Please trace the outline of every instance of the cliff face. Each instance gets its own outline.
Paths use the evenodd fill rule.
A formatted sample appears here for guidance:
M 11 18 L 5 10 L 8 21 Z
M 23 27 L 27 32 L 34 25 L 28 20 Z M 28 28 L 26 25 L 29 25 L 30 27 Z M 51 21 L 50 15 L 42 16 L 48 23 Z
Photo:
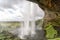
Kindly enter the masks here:
M 60 0 L 36 0 L 35 2 L 39 4 L 39 5 L 45 12 L 45 19 L 44 17 L 45 21 L 43 22 L 47 23 L 52 20 L 56 20 L 58 25 L 58 21 L 59 23 L 60 21 L 57 20 L 60 20 Z M 53 22 L 57 23 L 54 21 L 53 21 Z
M 53 11 L 60 11 L 60 0 L 28 0 L 30 1 L 38 3 L 40 6 L 41 7 L 44 9 L 45 8 L 47 8 Z
M 45 12 L 45 16 L 44 20 L 45 18 L 44 22 L 45 24 L 51 21 L 53 21 L 54 23 L 52 24 L 55 24 L 55 26 L 57 21 L 57 25 L 59 25 L 60 27 L 59 23 L 60 25 L 59 21 L 60 23 L 59 19 L 60 21 L 60 0 L 29 0 L 31 1 L 39 4 L 39 5 Z M 55 20 L 55 21 L 54 21 L 54 20 Z
M 60 0 L 39 0 L 39 2 L 38 0 L 39 4 L 53 11 L 58 11 L 59 13 L 60 9 Z

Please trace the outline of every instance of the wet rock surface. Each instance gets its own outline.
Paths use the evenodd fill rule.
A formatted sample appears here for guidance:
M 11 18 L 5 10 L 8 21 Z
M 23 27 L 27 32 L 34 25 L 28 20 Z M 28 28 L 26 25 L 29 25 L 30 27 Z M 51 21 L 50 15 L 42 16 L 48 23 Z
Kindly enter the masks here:
M 25 40 L 45 40 L 44 34 L 44 30 L 36 30 L 36 35 L 34 35 L 34 37 L 29 36 L 31 35 L 27 36 L 27 39 L 23 39 Z

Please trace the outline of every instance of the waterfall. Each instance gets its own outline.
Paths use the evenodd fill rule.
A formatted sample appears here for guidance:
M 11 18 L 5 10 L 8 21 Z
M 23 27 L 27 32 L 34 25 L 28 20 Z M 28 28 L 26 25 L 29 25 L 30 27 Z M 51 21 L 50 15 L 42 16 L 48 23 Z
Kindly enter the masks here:
M 41 20 L 42 19 L 43 20 L 44 17 L 44 11 L 39 7 L 38 4 L 32 2 L 29 2 L 30 1 L 24 0 L 22 1 L 22 0 L 17 0 L 17 2 L 15 2 L 15 0 L 14 0 L 13 1 L 11 0 L 12 3 L 9 2 L 7 0 L 6 1 L 8 4 L 7 5 L 4 5 L 4 3 L 3 3 L 4 1 L 2 2 L 2 5 L 0 5 L 0 9 L 2 8 L 3 9 L 3 11 L 2 10 L 0 10 L 0 13 L 2 13 L 0 14 L 0 21 L 3 21 L 3 22 L 6 21 L 6 22 L 10 22 L 10 21 L 19 21 L 21 24 L 19 28 L 16 28 L 15 30 L 10 31 L 11 33 L 13 33 L 13 34 L 19 34 L 17 36 L 20 37 L 21 39 L 24 39 L 27 38 L 30 35 L 31 37 L 34 37 L 37 33 L 36 33 L 36 28 L 40 29 L 36 26 L 36 22 L 37 20 Z M 42 23 L 43 21 L 41 23 L 41 25 L 42 25 Z M 42 26 L 41 26 L 41 29 L 42 29 Z M 9 5 L 9 4 L 11 4 Z M 5 6 L 7 6 L 5 7 Z M 3 15 L 1 16 L 1 15 Z M 0 2 L 1 3 L 1 2 Z M 27 36 L 27 37 L 26 36 Z

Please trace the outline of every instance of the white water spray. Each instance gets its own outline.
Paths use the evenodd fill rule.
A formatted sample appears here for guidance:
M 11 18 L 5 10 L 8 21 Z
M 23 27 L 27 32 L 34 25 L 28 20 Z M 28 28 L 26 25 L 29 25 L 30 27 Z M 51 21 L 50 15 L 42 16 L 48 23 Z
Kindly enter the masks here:
M 4 4 L 3 2 L 2 3 L 3 5 L 0 5 L 0 8 L 1 9 L 0 12 L 1 14 L 0 14 L 0 21 L 3 21 L 3 22 L 5 21 L 8 22 L 8 21 L 18 21 L 21 22 L 21 27 L 17 29 L 14 30 L 14 31 L 11 31 L 13 33 L 13 32 L 16 33 L 16 31 L 18 31 L 18 35 L 21 39 L 24 39 L 25 38 L 25 36 L 31 35 L 32 38 L 37 33 L 35 32 L 36 29 L 35 28 L 36 28 L 35 21 L 39 20 L 44 18 L 44 11 L 41 8 L 39 8 L 38 4 L 24 0 L 22 1 L 20 0 L 16 2 L 13 0 L 13 1 L 11 0 L 12 1 L 12 4 L 9 3 L 8 0 L 7 0 L 8 5 L 5 5 L 6 7 L 3 6 Z M 21 3 L 19 1 L 21 1 Z M 31 24 L 30 24 L 31 21 Z M 17 3 L 17 2 L 19 2 Z M 13 1 L 14 1 L 14 2 Z M 0 2 L 1 3 L 1 2 Z M 9 4 L 10 4 L 10 5 Z

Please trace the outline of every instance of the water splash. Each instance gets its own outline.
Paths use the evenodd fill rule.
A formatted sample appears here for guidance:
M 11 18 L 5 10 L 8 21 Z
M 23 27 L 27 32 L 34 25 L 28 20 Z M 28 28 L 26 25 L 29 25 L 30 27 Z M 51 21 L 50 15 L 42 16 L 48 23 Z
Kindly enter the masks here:
M 0 9 L 2 8 L 3 10 L 0 10 L 0 12 L 1 14 L 0 14 L 0 21 L 6 21 L 7 22 L 7 21 L 18 21 L 21 22 L 21 25 L 20 28 L 18 28 L 12 31 L 9 31 L 14 34 L 18 34 L 18 37 L 20 37 L 21 39 L 25 39 L 26 37 L 25 36 L 28 36 L 31 35 L 32 38 L 34 35 L 36 35 L 36 22 L 34 21 L 40 20 L 44 18 L 44 11 L 38 6 L 38 4 L 24 0 L 21 2 L 21 0 L 19 0 L 19 1 L 17 0 L 18 2 L 13 2 L 13 1 L 15 1 L 15 0 L 13 0 L 13 1 L 11 0 L 12 1 L 12 3 L 10 4 L 8 1 L 8 0 L 6 0 L 7 2 L 6 3 L 7 3 L 7 5 L 4 4 L 2 0 L 2 5 L 0 5 Z M 42 30 L 42 27 L 41 27 Z M 2 6 L 2 5 L 4 5 Z M 5 7 L 5 6 L 7 6 Z M 7 16 L 7 15 L 9 15 Z M 0 2 L 1 3 L 1 2 Z M 21 3 L 20 2 L 21 2 Z M 10 4 L 10 5 L 9 4 Z M 5 5 L 5 6 L 4 6 Z M 42 24 L 41 24 L 42 25 Z

